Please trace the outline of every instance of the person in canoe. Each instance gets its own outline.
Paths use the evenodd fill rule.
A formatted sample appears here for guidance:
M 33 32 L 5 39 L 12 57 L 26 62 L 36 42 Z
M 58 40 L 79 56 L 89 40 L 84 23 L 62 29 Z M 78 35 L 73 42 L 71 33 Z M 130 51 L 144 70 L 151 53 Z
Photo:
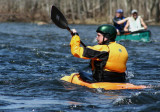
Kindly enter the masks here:
M 94 46 L 80 47 L 80 38 L 76 30 L 74 29 L 71 30 L 73 31 L 72 38 L 70 44 L 71 48 L 71 52 L 73 55 L 73 56 L 84 59 L 91 59 L 92 74 L 86 73 L 81 71 L 79 74 L 80 74 L 81 79 L 87 82 L 125 82 L 126 80 L 125 76 L 127 75 L 125 74 L 126 68 L 126 63 L 128 59 L 128 55 L 127 51 L 124 46 L 121 45 L 115 42 L 115 40 L 117 33 L 116 29 L 114 26 L 107 24 L 106 25 L 102 25 L 98 27 L 96 31 L 97 32 L 97 36 L 96 38 L 98 43 L 99 44 Z
M 128 31 L 132 32 L 142 30 L 146 30 L 147 28 L 147 26 L 144 21 L 139 15 L 138 17 L 138 11 L 134 9 L 134 10 L 131 11 L 132 16 L 128 19 L 126 26 L 124 27 L 124 31 L 128 32 Z
M 124 28 L 126 24 L 126 23 L 129 18 L 125 18 L 123 15 L 123 10 L 121 9 L 117 9 L 116 12 L 115 17 L 113 19 L 113 23 L 117 30 L 117 34 L 119 35 L 124 32 Z

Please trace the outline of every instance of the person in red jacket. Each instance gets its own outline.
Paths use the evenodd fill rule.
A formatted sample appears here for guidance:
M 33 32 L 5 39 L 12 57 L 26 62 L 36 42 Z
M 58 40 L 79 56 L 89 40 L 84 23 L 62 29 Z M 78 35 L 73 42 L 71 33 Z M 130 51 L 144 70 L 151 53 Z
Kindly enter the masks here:
M 102 25 L 98 27 L 96 31 L 97 32 L 97 36 L 96 38 L 98 43 L 99 44 L 94 46 L 80 47 L 80 38 L 76 30 L 74 29 L 72 30 L 73 32 L 72 38 L 70 44 L 71 48 L 71 52 L 73 55 L 73 56 L 84 59 L 91 59 L 92 73 L 93 74 L 89 74 L 82 72 L 80 72 L 80 76 L 82 79 L 83 80 L 87 82 L 125 82 L 126 78 L 125 80 L 126 73 L 125 75 L 126 67 L 126 63 L 128 59 L 128 55 L 127 51 L 124 46 L 121 45 L 115 42 L 115 40 L 117 33 L 116 29 L 114 26 L 110 25 L 106 24 L 108 25 Z

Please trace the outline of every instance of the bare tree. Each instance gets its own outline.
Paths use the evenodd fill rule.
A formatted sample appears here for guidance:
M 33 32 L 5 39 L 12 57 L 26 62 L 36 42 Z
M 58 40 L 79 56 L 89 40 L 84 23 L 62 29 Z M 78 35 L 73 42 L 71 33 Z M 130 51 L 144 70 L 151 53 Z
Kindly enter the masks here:
M 159 0 L 156 0 L 156 22 L 159 22 L 160 11 L 159 4 Z
M 130 16 L 131 12 L 132 9 L 136 9 L 139 11 L 139 15 L 141 15 L 144 19 L 146 21 L 151 22 L 149 21 L 154 21 L 159 22 L 160 16 L 160 0 L 0 0 L 0 21 L 29 21 L 27 22 L 36 21 L 43 21 L 50 22 L 50 16 L 51 6 L 54 5 L 58 7 L 71 23 L 90 23 L 90 21 L 88 21 L 88 19 L 95 22 L 95 24 L 98 23 L 112 23 L 112 20 L 115 14 L 115 11 L 119 8 L 123 9 L 124 11 L 125 17 Z

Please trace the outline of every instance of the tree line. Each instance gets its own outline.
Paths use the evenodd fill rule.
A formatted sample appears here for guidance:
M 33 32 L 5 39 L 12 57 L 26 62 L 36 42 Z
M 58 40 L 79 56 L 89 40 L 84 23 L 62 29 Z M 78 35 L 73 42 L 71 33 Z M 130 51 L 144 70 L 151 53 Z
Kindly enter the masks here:
M 112 19 L 115 15 L 115 11 L 120 8 L 124 10 L 124 15 L 127 17 L 131 15 L 131 10 L 133 9 L 137 9 L 139 13 L 139 15 L 143 17 L 146 22 L 159 22 L 160 20 L 160 0 L 0 0 L 0 21 L 9 21 L 30 22 L 41 21 L 48 22 L 46 23 L 51 22 L 50 15 L 51 10 L 51 6 L 54 5 L 58 7 L 63 13 L 66 17 L 69 22 L 69 23 L 86 24 L 97 24 L 108 23 L 112 23 Z

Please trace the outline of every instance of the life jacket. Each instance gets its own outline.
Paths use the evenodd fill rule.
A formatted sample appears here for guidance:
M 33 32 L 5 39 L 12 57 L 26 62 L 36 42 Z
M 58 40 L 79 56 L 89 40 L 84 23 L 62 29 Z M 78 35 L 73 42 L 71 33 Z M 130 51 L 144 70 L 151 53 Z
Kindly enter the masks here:
M 121 45 L 114 42 L 108 45 L 109 49 L 109 56 L 106 64 L 104 68 L 104 70 L 109 71 L 115 72 L 122 73 L 126 71 L 126 63 L 128 59 L 128 54 L 125 48 L 126 47 L 124 47 Z
M 103 76 L 105 75 L 105 71 L 113 72 L 117 73 L 121 74 L 119 73 L 124 73 L 126 70 L 126 63 L 128 59 L 128 54 L 126 50 L 122 45 L 118 44 L 116 42 L 112 42 L 108 45 L 100 45 L 103 46 L 101 50 L 102 51 L 106 51 L 108 52 L 108 56 L 106 55 L 102 55 L 104 56 L 103 59 L 101 55 L 101 61 L 93 60 L 91 60 L 92 69 L 93 73 L 93 77 L 97 80 L 99 81 L 103 81 Z
M 141 29 L 142 29 L 141 23 L 141 19 L 140 21 L 141 17 L 139 16 L 135 19 L 132 17 L 130 17 L 128 21 L 129 21 L 129 31 L 134 32 L 132 31 L 137 31 Z

